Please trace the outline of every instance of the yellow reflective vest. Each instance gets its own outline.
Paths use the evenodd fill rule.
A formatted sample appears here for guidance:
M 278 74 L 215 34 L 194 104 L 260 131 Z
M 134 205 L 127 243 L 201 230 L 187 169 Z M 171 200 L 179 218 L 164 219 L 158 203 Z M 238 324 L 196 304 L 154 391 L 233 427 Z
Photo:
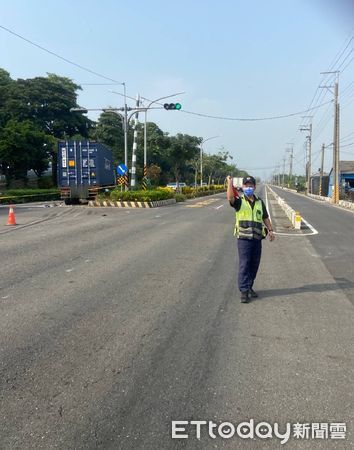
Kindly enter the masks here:
M 241 200 L 241 205 L 240 210 L 236 211 L 236 220 L 235 224 L 234 235 L 241 239 L 251 239 L 260 240 L 266 237 L 266 229 L 263 223 L 263 212 L 262 201 L 256 197 L 253 208 L 253 210 L 250 203 L 242 195 Z

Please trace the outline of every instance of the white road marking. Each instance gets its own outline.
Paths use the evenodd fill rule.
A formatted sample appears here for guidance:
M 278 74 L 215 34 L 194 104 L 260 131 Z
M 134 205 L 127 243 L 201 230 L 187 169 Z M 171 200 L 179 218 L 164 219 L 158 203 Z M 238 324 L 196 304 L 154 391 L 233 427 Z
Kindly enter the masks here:
M 267 191 L 267 187 L 265 184 L 265 192 L 266 206 L 269 216 L 270 222 L 271 220 L 271 216 L 269 207 L 268 198 Z
M 310 228 L 312 232 L 311 235 L 319 234 L 318 233 L 318 231 L 307 221 L 302 217 L 302 221 L 309 227 L 307 228 Z
M 224 204 L 222 204 L 216 207 L 212 207 L 217 210 L 224 206 Z
M 311 233 L 300 233 L 302 234 L 289 233 L 275 232 L 273 233 L 277 235 L 288 236 L 297 236 L 304 237 L 319 234 L 319 232 L 307 221 L 301 216 L 302 220 L 311 231 Z M 268 211 L 269 217 L 270 221 L 271 219 L 271 217 L 269 207 L 267 192 L 267 188 L 265 185 L 265 189 L 266 205 Z

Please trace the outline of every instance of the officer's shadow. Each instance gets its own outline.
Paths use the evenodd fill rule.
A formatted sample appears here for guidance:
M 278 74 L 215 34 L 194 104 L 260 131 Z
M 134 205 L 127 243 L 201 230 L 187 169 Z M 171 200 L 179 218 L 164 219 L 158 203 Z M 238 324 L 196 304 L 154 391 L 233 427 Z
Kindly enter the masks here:
M 331 283 L 309 284 L 301 286 L 290 288 L 284 288 L 264 290 L 258 289 L 259 297 L 254 300 L 260 300 L 264 298 L 286 296 L 292 296 L 297 294 L 301 294 L 309 292 L 312 293 L 319 293 L 331 291 L 335 291 L 342 290 L 347 295 L 349 294 L 350 297 L 354 296 L 354 282 L 351 281 L 345 278 L 335 278 L 336 283 Z

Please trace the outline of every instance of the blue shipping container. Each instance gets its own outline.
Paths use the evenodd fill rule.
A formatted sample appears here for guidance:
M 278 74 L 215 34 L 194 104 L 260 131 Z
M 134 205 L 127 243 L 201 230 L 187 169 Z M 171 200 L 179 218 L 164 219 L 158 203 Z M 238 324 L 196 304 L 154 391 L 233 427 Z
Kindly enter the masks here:
M 88 189 L 96 187 L 111 186 L 115 184 L 115 175 L 112 151 L 104 144 L 92 141 L 62 141 L 58 143 L 58 184 L 60 188 L 65 188 L 70 189 L 71 197 L 88 198 Z

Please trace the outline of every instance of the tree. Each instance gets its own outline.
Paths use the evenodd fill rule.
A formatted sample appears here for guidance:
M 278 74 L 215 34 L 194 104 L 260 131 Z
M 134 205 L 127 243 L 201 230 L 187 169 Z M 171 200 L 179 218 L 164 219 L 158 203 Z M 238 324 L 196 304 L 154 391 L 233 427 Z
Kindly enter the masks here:
M 167 155 L 170 166 L 176 182 L 178 183 L 181 173 L 188 168 L 186 163 L 191 160 L 198 154 L 199 150 L 199 146 L 202 140 L 203 139 L 197 137 L 179 133 L 175 136 L 169 137 L 169 147 L 167 151 Z
M 160 175 L 161 173 L 161 169 L 158 165 L 154 164 L 152 164 L 147 167 L 147 175 L 148 179 L 152 181 L 152 184 L 157 185 L 159 184 Z
M 102 113 L 99 117 L 98 122 L 96 126 L 92 131 L 91 135 L 94 139 L 103 143 L 110 147 L 112 149 L 114 157 L 116 163 L 121 163 L 124 159 L 124 134 L 123 123 L 122 119 L 119 115 L 112 111 L 102 112 Z
M 77 92 L 81 87 L 68 78 L 58 76 L 54 74 L 48 74 L 47 77 L 38 77 L 31 79 L 19 79 L 8 84 L 8 95 L 5 99 L 3 108 L 7 120 L 12 119 L 19 121 L 24 121 L 29 120 L 45 133 L 59 139 L 68 139 L 73 135 L 78 134 L 87 137 L 92 124 L 91 120 L 81 114 L 69 112 L 71 108 L 78 107 L 77 102 Z M 56 173 L 57 163 L 56 146 L 51 146 L 51 153 L 53 173 L 53 181 L 56 182 Z M 1 77 L 4 79 L 4 72 Z
M 169 144 L 168 137 L 155 123 L 151 122 L 147 122 L 147 133 L 146 131 L 147 139 L 147 164 L 155 164 L 165 166 L 167 158 L 167 149 Z M 138 163 L 143 166 L 144 140 L 144 124 L 139 124 L 137 129 L 138 133 L 138 138 L 137 142 L 138 146 Z
M 219 183 L 225 179 L 227 175 L 231 174 L 236 177 L 240 172 L 235 165 L 231 165 L 226 162 L 233 159 L 232 155 L 226 150 L 222 147 L 217 154 L 207 154 L 203 156 L 203 174 L 208 177 L 208 184 L 210 185 L 213 179 L 215 180 L 218 185 Z
M 21 121 L 21 122 L 11 119 L 6 124 L 0 133 L 0 166 L 6 178 L 6 183 L 9 187 L 12 178 L 22 179 L 26 184 L 27 180 L 27 171 L 33 169 L 39 177 L 48 168 L 49 160 L 49 154 L 53 145 L 53 138 L 47 135 L 29 120 Z
M 31 79 L 20 79 L 11 84 L 11 91 L 6 106 L 11 113 L 12 118 L 20 120 L 30 120 L 36 123 L 41 130 L 59 139 L 65 139 L 72 136 L 77 133 L 87 137 L 89 129 L 91 125 L 91 120 L 81 114 L 69 112 L 71 108 L 78 107 L 77 102 L 77 92 L 81 87 L 68 78 L 49 73 L 47 77 L 38 77 Z
M 7 102 L 9 101 L 10 91 L 10 87 L 13 82 L 8 72 L 0 68 L 0 127 L 5 125 L 6 121 L 10 118 L 10 111 L 6 107 Z

